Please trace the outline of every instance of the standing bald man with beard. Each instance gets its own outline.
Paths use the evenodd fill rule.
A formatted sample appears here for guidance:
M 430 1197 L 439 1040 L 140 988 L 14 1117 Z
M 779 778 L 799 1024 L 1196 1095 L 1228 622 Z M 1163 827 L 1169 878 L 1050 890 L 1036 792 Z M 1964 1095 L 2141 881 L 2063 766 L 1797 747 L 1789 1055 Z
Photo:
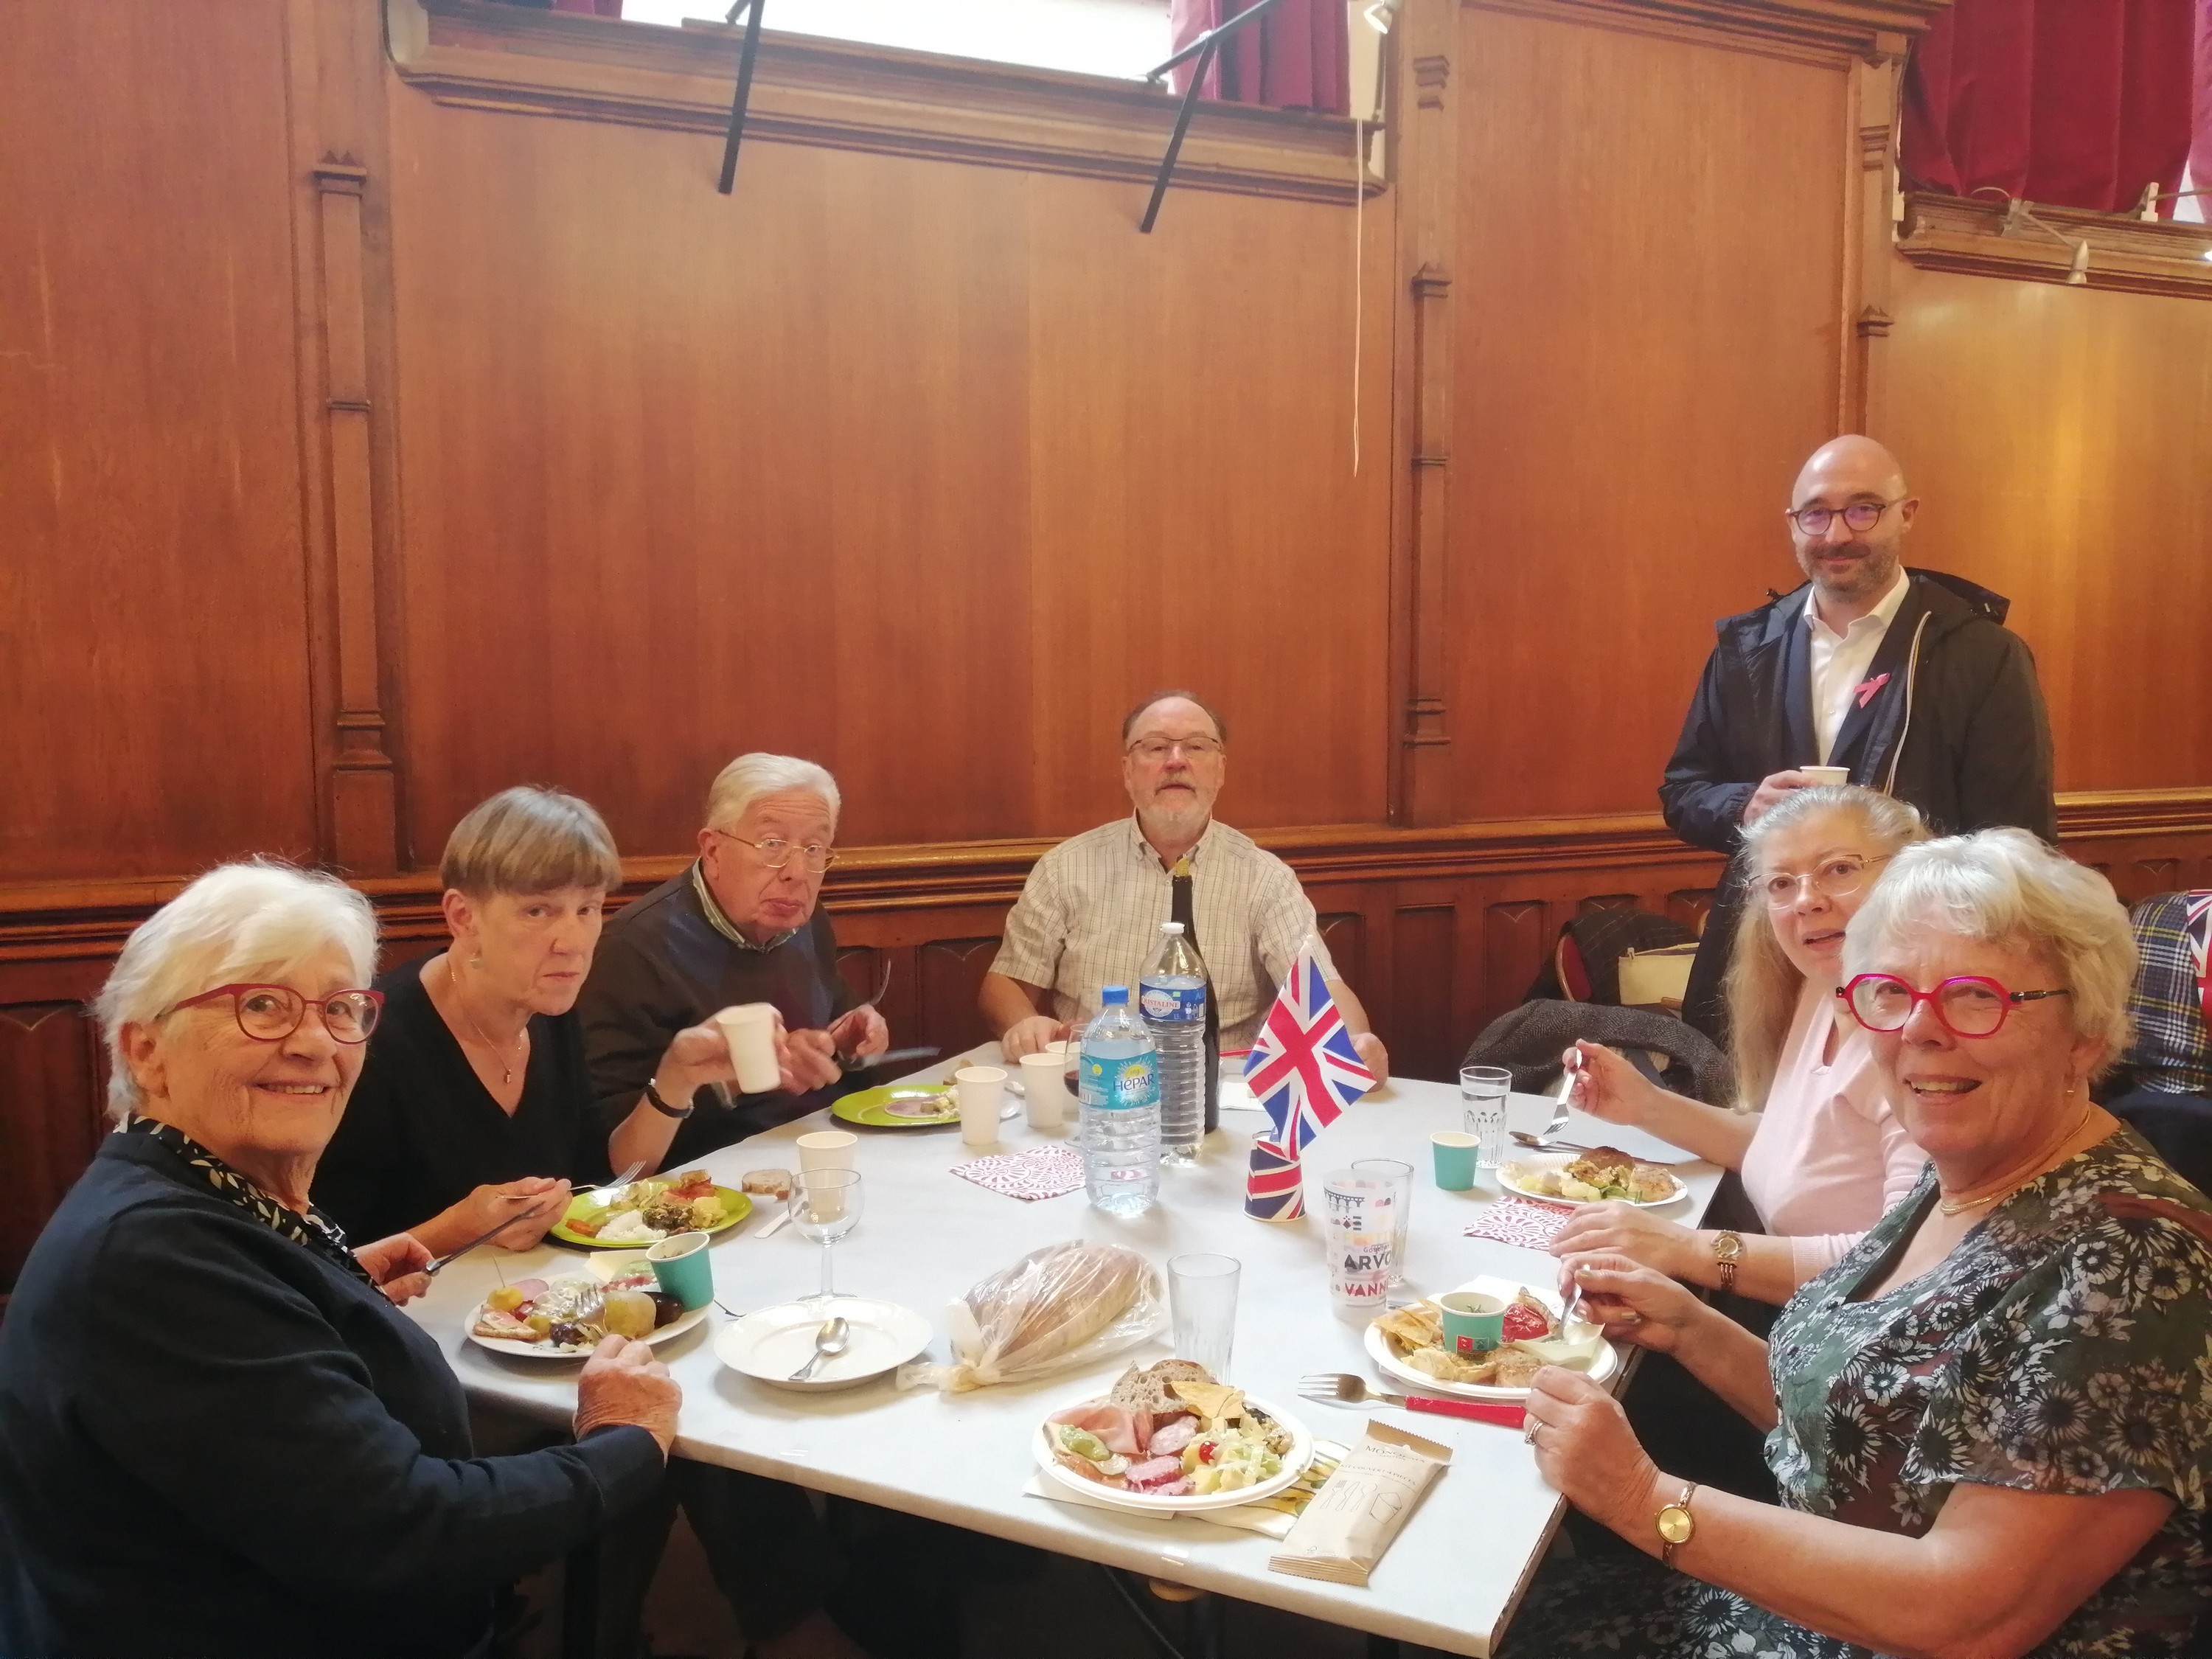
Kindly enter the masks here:
M 2009 600 L 1956 576 L 1903 567 L 1899 549 L 1918 509 L 1895 455 L 1869 438 L 1850 434 L 1824 444 L 1803 465 L 1786 513 L 1804 585 L 1758 609 L 1723 619 L 1659 793 L 1668 823 L 1686 842 L 1734 855 L 1742 830 L 1791 790 L 1816 782 L 1800 769 L 1816 764 L 1847 767 L 1850 782 L 1881 789 L 1918 807 L 1939 836 L 2011 824 L 2056 842 L 2052 746 L 2033 658 L 2026 643 L 2003 626 Z M 1686 999 L 1684 1018 L 1724 1042 L 1721 984 L 1744 894 L 1734 869 L 1716 896 Z

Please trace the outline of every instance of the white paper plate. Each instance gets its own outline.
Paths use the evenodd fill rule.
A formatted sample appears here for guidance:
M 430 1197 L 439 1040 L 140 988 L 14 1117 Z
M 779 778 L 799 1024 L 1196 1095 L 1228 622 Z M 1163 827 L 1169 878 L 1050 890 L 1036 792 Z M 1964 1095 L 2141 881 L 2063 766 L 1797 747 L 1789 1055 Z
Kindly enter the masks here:
M 467 1314 L 464 1328 L 470 1341 L 493 1352 L 538 1361 L 580 1363 L 590 1357 L 592 1348 L 554 1348 L 546 1344 L 531 1344 L 508 1340 L 482 1337 L 472 1328 L 482 1304 Z M 654 1346 L 697 1327 L 706 1317 L 710 1304 L 684 1313 L 673 1322 L 657 1328 L 643 1340 Z
M 1224 1492 L 1167 1497 L 1116 1489 L 1087 1480 L 1062 1466 L 1056 1459 L 1046 1423 L 1040 1422 L 1033 1434 L 1033 1455 L 1048 1479 L 1099 1503 L 1138 1512 L 1171 1515 L 1232 1508 L 1270 1497 L 1290 1487 L 1304 1471 L 1314 1453 L 1313 1438 L 1303 1423 L 1289 1413 L 1267 1401 L 1248 1395 L 1249 1403 L 1291 1431 L 1294 1442 L 1277 1475 L 1264 1482 Z
M 1601 1201 L 1618 1201 L 1630 1204 L 1632 1207 L 1657 1208 L 1676 1202 L 1689 1191 L 1680 1177 L 1668 1171 L 1669 1178 L 1674 1182 L 1674 1191 L 1665 1198 L 1646 1200 L 1581 1200 L 1549 1194 L 1532 1185 L 1523 1185 L 1514 1172 L 1518 1169 L 1560 1170 L 1583 1155 L 1572 1152 L 1560 1153 L 1528 1152 L 1500 1166 L 1497 1176 L 1501 1188 L 1540 1202 L 1568 1207 L 1578 1207 Z
M 1447 1382 L 1431 1376 L 1407 1364 L 1388 1336 L 1372 1322 L 1364 1334 L 1368 1356 L 1389 1376 L 1407 1385 L 1414 1392 L 1434 1396 L 1455 1397 L 1504 1403 L 1519 1403 L 1527 1398 L 1528 1389 Z M 1522 1282 L 1486 1276 L 1454 1286 L 1453 1290 L 1484 1293 L 1509 1303 L 1525 1287 Z M 1602 1343 L 1586 1375 L 1601 1382 L 1618 1370 L 1620 1361 L 1613 1343 Z M 1556 1322 L 1561 1315 L 1559 1297 L 1537 1286 L 1525 1286 L 1550 1310 Z
M 764 1383 L 796 1391 L 826 1391 L 854 1386 L 895 1369 L 921 1353 L 931 1341 L 932 1328 L 921 1316 L 902 1305 L 872 1298 L 839 1295 L 827 1304 L 787 1303 L 755 1311 L 723 1328 L 714 1340 L 714 1352 L 725 1366 Z M 815 1338 L 824 1321 L 840 1316 L 848 1322 L 848 1345 L 842 1354 L 825 1359 L 809 1381 L 796 1383 L 789 1380 L 813 1352 Z

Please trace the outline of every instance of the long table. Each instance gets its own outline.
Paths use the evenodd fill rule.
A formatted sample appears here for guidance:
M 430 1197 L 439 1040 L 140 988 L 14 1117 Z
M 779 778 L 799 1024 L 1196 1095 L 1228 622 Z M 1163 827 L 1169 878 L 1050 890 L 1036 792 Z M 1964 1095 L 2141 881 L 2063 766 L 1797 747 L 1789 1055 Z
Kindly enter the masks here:
M 956 1395 L 896 1389 L 889 1376 L 837 1393 L 798 1394 L 760 1384 L 722 1366 L 712 1349 L 725 1316 L 718 1311 L 659 1351 L 684 1389 L 678 1453 L 1400 1640 L 1487 1659 L 1563 1512 L 1517 1431 L 1443 1416 L 1381 1413 L 1453 1449 L 1453 1460 L 1364 1589 L 1271 1573 L 1274 1540 L 1198 1520 L 1124 1514 L 1026 1496 L 1034 1425 L 1050 1409 L 1102 1390 L 1131 1358 L 1149 1361 L 1166 1352 L 1164 1340 L 1087 1371 Z M 1318 1182 L 1357 1158 L 1397 1157 L 1415 1166 L 1406 1293 L 1434 1294 L 1485 1273 L 1550 1287 L 1557 1266 L 1546 1254 L 1463 1237 L 1462 1230 L 1497 1193 L 1486 1171 L 1472 1193 L 1440 1191 L 1431 1180 L 1428 1136 L 1462 1120 L 1455 1087 L 1401 1079 L 1374 1091 L 1323 1133 L 1306 1152 L 1308 1217 L 1289 1224 L 1255 1221 L 1242 1212 L 1243 1183 L 1256 1112 L 1227 1112 L 1196 1167 L 1163 1170 L 1159 1205 L 1141 1218 L 1118 1218 L 1091 1209 L 1082 1192 L 1030 1203 L 995 1194 L 947 1171 L 972 1156 L 956 1127 L 860 1131 L 864 1217 L 836 1249 L 837 1290 L 902 1302 L 932 1321 L 934 1358 L 949 1358 L 944 1304 L 1036 1247 L 1070 1238 L 1127 1244 L 1158 1265 L 1184 1251 L 1221 1251 L 1243 1263 L 1231 1378 L 1252 1394 L 1290 1404 L 1320 1436 L 1354 1441 L 1370 1413 L 1297 1401 L 1296 1379 L 1316 1370 L 1374 1373 L 1361 1346 L 1363 1321 L 1340 1316 L 1330 1303 L 1321 1252 Z M 485 1250 L 454 1264 L 410 1310 L 440 1341 L 471 1395 L 545 1421 L 565 1422 L 573 1410 L 577 1365 L 501 1357 L 465 1340 L 465 1316 L 499 1278 L 575 1265 L 574 1252 L 550 1246 L 516 1255 Z M 818 1250 L 788 1226 L 763 1241 L 759 1212 L 713 1247 L 718 1298 L 742 1313 L 816 1290 Z M 726 1185 L 750 1168 L 798 1165 L 796 1135 L 832 1124 L 823 1113 L 721 1151 L 706 1163 Z M 1692 1225 L 1702 1216 L 1721 1171 L 1694 1162 L 1674 1166 L 1690 1192 L 1662 1213 Z M 1638 1150 L 1635 1134 L 1575 1115 L 1565 1138 Z M 1540 1131 L 1553 1110 L 1548 1099 L 1512 1097 L 1512 1127 Z M 1018 1118 L 1002 1126 L 1006 1151 L 1046 1140 Z

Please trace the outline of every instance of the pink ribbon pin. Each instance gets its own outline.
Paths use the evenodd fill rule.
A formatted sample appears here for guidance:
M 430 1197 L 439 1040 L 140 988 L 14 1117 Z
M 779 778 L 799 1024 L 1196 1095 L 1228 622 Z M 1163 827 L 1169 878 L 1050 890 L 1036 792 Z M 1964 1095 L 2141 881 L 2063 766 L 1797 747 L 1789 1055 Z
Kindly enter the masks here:
M 1863 682 L 1854 690 L 1857 706 L 1863 709 L 1889 680 L 1891 676 L 1887 672 Z

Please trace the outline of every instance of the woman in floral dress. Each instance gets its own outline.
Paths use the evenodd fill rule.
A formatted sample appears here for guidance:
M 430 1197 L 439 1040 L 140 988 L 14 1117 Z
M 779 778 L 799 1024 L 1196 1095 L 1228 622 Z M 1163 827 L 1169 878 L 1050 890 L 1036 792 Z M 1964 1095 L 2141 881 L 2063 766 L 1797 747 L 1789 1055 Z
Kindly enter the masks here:
M 1784 1308 L 1769 1347 L 1662 1275 L 1607 1253 L 1571 1257 L 1563 1266 L 1617 1336 L 1674 1356 L 1768 1436 L 1780 1507 L 1687 1486 L 1652 1466 L 1611 1395 L 1579 1373 L 1546 1370 L 1531 1396 L 1528 1428 L 1540 1471 L 1584 1512 L 1676 1571 L 1533 1593 L 1507 1653 L 1635 1652 L 1724 1659 L 1842 1659 L 1850 1655 L 2160 1656 L 2182 1653 L 2209 1590 L 2203 1532 L 2212 1423 L 2212 1206 L 2088 1098 L 2088 1084 L 2124 1048 L 2134 949 L 2125 915 L 2104 878 L 2008 829 L 1908 848 L 1850 924 L 1843 996 L 1871 1036 L 1891 1099 L 1932 1163 L 1919 1188 Z

